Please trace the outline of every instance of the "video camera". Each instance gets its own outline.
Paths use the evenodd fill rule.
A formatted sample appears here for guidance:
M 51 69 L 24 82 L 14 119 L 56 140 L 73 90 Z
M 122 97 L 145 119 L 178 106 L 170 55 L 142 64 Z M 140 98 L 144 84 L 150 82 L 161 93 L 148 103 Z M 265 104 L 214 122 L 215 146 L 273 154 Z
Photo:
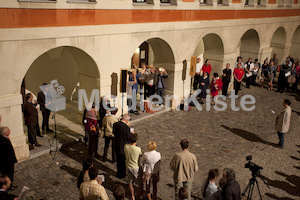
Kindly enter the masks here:
M 246 160 L 249 162 L 245 164 L 245 168 L 247 168 L 252 172 L 252 176 L 254 177 L 259 176 L 261 175 L 261 171 L 263 168 L 252 162 L 251 163 L 252 157 L 251 155 L 250 155 L 246 157 Z

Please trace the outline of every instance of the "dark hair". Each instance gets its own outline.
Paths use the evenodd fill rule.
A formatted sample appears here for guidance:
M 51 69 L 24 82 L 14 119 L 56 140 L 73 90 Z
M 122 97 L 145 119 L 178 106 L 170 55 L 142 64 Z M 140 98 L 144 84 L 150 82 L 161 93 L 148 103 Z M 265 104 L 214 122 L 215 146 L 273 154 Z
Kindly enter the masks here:
M 179 193 L 178 196 L 179 194 L 179 199 L 182 200 L 189 198 L 188 197 L 188 193 L 186 188 L 182 187 L 179 189 Z
M 124 187 L 118 184 L 118 186 L 117 184 L 113 191 L 113 193 L 115 200 L 123 200 L 125 196 L 125 191 Z
M 7 182 L 6 177 L 8 176 L 2 176 L 4 175 L 0 176 L 0 188 L 4 188 L 2 187 L 7 184 Z
M 184 140 L 181 140 L 180 144 L 182 149 L 183 149 L 183 150 L 188 148 L 189 146 L 189 141 L 186 139 L 182 139 Z
M 235 180 L 235 173 L 233 169 L 229 168 L 225 168 L 224 171 L 225 177 L 226 175 L 227 183 L 232 180 Z
M 255 61 L 256 62 L 259 60 L 256 58 Z M 266 60 L 267 60 L 267 59 L 266 58 Z
M 289 107 L 291 105 L 291 101 L 288 99 L 284 99 L 284 103 L 288 105 Z
M 214 75 L 213 73 L 214 77 L 218 77 L 219 76 L 218 73 L 214 73 Z
M 49 85 L 47 83 L 43 83 L 43 85 Z
M 237 56 L 237 61 L 235 62 L 238 62 L 239 58 L 242 60 L 242 57 L 240 55 L 238 58 Z
M 211 169 L 208 174 L 208 177 L 206 183 L 204 187 L 203 193 L 203 197 L 206 197 L 206 193 L 205 192 L 208 186 L 210 180 L 212 180 L 219 176 L 219 170 L 217 169 Z
M 85 171 L 89 169 L 92 165 L 93 163 L 92 159 L 87 159 L 83 162 L 82 166 L 83 164 L 83 170 Z
M 97 179 L 96 178 L 98 175 L 98 169 L 94 167 L 91 167 L 88 172 L 90 179 L 91 180 Z
M 210 59 L 206 59 L 205 62 L 205 66 L 209 60 Z
M 114 115 L 118 112 L 118 108 L 117 107 L 113 107 L 111 113 L 113 115 Z
M 129 137 L 129 141 L 131 144 L 136 143 L 136 142 L 138 139 L 138 138 L 137 134 L 131 134 Z
M 27 93 L 25 96 L 25 98 L 27 101 L 30 97 L 31 98 L 32 93 L 31 95 L 31 93 Z

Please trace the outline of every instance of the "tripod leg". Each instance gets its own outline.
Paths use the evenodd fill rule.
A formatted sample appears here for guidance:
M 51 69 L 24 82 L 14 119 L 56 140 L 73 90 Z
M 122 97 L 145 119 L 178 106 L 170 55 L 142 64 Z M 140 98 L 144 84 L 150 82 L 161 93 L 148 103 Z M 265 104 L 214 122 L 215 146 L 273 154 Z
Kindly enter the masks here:
M 254 182 L 250 181 L 250 187 L 249 187 L 247 199 L 250 200 L 251 200 L 252 196 L 253 188 L 253 183 Z
M 262 198 L 260 190 L 258 183 L 258 181 L 256 179 L 255 182 L 257 186 L 259 194 L 260 200 L 262 200 Z
M 242 194 L 242 196 L 247 197 L 245 198 L 249 199 L 249 193 L 251 186 L 251 181 L 249 181 L 249 182 L 244 190 Z M 246 194 L 247 193 L 248 190 L 248 198 Z

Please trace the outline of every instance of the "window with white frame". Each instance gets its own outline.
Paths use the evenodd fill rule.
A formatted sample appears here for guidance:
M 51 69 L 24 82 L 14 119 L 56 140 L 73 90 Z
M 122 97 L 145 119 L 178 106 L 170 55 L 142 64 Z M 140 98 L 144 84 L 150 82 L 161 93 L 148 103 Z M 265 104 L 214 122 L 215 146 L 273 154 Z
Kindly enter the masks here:
M 213 5 L 213 0 L 200 0 L 200 5 Z
M 219 4 L 223 4 L 223 1 L 222 0 L 218 0 L 217 3 Z
M 177 5 L 177 0 L 160 0 L 161 4 L 168 4 L 173 5 Z
M 96 3 L 96 0 L 67 0 L 68 3 Z
M 245 6 L 254 6 L 254 0 L 245 0 Z
M 33 2 L 40 3 L 38 2 L 44 3 L 42 2 L 49 3 L 54 3 L 57 1 L 55 0 L 18 0 L 18 2 L 31 2 L 35 3 Z
M 289 7 L 291 7 L 293 3 L 293 0 L 287 0 L 286 2 L 286 6 Z
M 260 6 L 266 6 L 267 2 L 267 0 L 257 0 L 257 5 Z
M 207 1 L 205 0 L 200 0 L 200 4 L 207 4 Z

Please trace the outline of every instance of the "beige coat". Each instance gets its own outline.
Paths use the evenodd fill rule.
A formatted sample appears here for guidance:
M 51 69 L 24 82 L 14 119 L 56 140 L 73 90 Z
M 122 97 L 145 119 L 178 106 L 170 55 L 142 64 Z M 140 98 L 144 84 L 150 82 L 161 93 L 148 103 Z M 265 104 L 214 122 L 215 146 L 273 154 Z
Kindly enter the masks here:
M 114 134 L 112 133 L 113 131 L 113 124 L 117 122 L 118 122 L 118 120 L 115 115 L 109 115 L 105 116 L 103 120 L 102 127 L 103 127 L 105 136 L 110 137 L 114 137 Z
M 170 166 L 171 168 L 174 172 L 173 177 L 175 182 L 179 183 L 181 182 L 192 181 L 194 177 L 195 172 L 198 171 L 198 166 L 196 156 L 188 151 L 182 151 L 180 152 L 175 154 L 170 163 Z
M 292 111 L 290 106 L 289 106 L 285 108 L 280 114 L 277 120 L 276 121 L 276 125 L 275 127 L 276 131 L 283 133 L 285 133 L 289 131 L 290 122 L 291 116 L 291 111 Z

